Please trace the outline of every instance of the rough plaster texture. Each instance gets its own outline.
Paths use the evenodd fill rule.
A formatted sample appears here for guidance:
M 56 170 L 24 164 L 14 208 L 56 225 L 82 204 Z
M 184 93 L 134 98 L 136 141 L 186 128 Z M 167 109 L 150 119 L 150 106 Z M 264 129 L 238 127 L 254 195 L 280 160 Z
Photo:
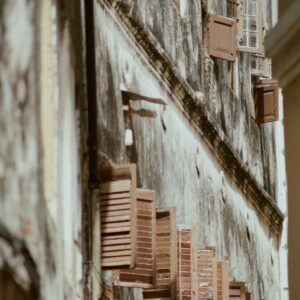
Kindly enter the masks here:
M 25 289 L 33 284 L 29 269 L 25 265 L 25 256 L 18 251 L 14 252 L 14 248 L 18 248 L 13 242 L 9 243 L 5 237 L 5 230 L 14 237 L 22 237 L 34 259 L 41 259 L 40 271 L 52 273 L 51 254 L 48 262 L 42 258 L 47 252 L 45 245 L 39 242 L 40 236 L 49 237 L 49 233 L 45 225 L 45 204 L 41 201 L 42 191 L 40 184 L 40 167 L 38 161 L 40 156 L 39 141 L 39 120 L 37 112 L 39 108 L 37 100 L 38 90 L 38 81 L 37 74 L 38 62 L 32 59 L 38 54 L 36 50 L 37 42 L 35 37 L 36 31 L 34 25 L 37 19 L 37 7 L 33 1 L 18 0 L 14 1 L 1 1 L 0 8 L 0 99 L 1 104 L 0 117 L 1 136 L 0 151 L 0 219 L 1 228 L 0 245 L 0 268 L 5 267 L 5 264 L 16 272 L 15 276 Z M 36 268 L 33 264 L 31 268 L 36 272 Z M 35 278 L 37 285 L 40 279 Z
M 25 290 L 33 286 L 43 299 L 82 299 L 83 293 L 82 283 L 81 196 L 81 146 L 79 126 L 79 113 L 76 106 L 75 84 L 75 72 L 70 25 L 61 1 L 59 6 L 52 1 L 13 0 L 0 2 L 0 101 L 1 105 L 0 116 L 1 138 L 0 153 L 0 272 L 5 275 L 5 270 L 10 270 L 9 281 L 14 281 Z M 10 299 L 22 299 L 12 295 Z
M 130 14 L 137 20 L 144 24 L 147 29 L 151 31 L 161 46 L 167 53 L 182 77 L 186 80 L 194 90 L 204 93 L 205 97 L 202 101 L 211 117 L 219 124 L 230 141 L 232 146 L 236 153 L 243 161 L 260 184 L 276 199 L 276 172 L 274 139 L 275 135 L 273 123 L 258 126 L 254 120 L 254 106 L 251 88 L 251 82 L 250 55 L 246 53 L 239 53 L 234 67 L 235 71 L 234 78 L 236 83 L 233 90 L 227 86 L 227 76 L 228 62 L 217 59 L 209 59 L 203 50 L 202 25 L 202 16 L 201 1 L 180 1 L 180 10 L 178 10 L 173 0 L 163 1 L 155 0 L 151 1 L 143 0 L 126 0 L 130 10 Z M 224 1 L 208 1 L 208 12 L 226 16 L 226 6 Z M 267 31 L 272 23 L 271 0 L 266 0 L 264 8 L 264 27 Z
M 100 285 L 100 270 L 91 263 L 90 225 L 90 202 L 87 184 L 87 142 L 85 78 L 82 58 L 84 54 L 82 1 L 62 1 L 5 0 L 0 2 L 0 130 L 1 134 L 0 153 L 0 275 L 25 290 L 34 287 L 44 299 L 81 299 L 90 297 L 92 285 Z M 230 279 L 245 280 L 255 299 L 278 300 L 279 289 L 278 266 L 278 241 L 241 192 L 229 179 L 216 162 L 212 154 L 193 127 L 172 100 L 172 91 L 166 88 L 124 28 L 120 28 L 120 21 L 96 4 L 96 42 L 99 158 L 105 156 L 115 163 L 132 161 L 138 164 L 138 180 L 141 187 L 152 188 L 157 191 L 157 204 L 161 207 L 176 205 L 179 227 L 196 226 L 198 234 L 198 245 L 213 244 L 217 246 L 219 257 L 230 260 Z M 201 43 L 201 1 L 182 1 L 179 11 L 171 1 L 126 0 L 134 17 L 142 21 L 165 50 L 181 75 L 197 93 L 207 95 L 202 100 L 212 118 L 222 126 L 223 131 L 229 138 L 235 151 L 248 166 L 255 177 L 275 197 L 274 135 L 273 125 L 257 126 L 251 118 L 253 107 L 250 86 L 249 55 L 241 54 L 235 67 L 243 85 L 237 79 L 234 93 L 223 84 L 227 66 L 225 62 L 211 60 L 204 54 Z M 130 149 L 124 146 L 124 125 L 120 87 L 150 96 L 163 98 L 168 104 L 165 108 L 140 102 L 135 104 L 133 118 L 134 146 Z M 139 299 L 140 291 L 126 290 L 123 297 Z M 225 8 L 212 2 L 211 10 L 223 13 Z M 100 249 L 97 241 L 92 245 L 94 253 Z M 13 278 L 5 276 L 8 268 L 12 270 Z M 96 227 L 99 220 L 94 221 L 94 233 L 100 234 Z M 91 272 L 94 282 L 89 283 Z M 145 113 L 144 108 L 153 111 Z
M 166 89 L 139 49 L 135 45 L 113 14 L 99 3 L 96 7 L 97 79 L 99 145 L 100 155 L 108 157 L 115 163 L 136 162 L 138 166 L 138 182 L 141 187 L 156 189 L 157 195 L 157 203 L 159 207 L 177 206 L 178 225 L 182 227 L 196 226 L 198 245 L 216 245 L 220 257 L 230 261 L 230 279 L 245 281 L 254 299 L 279 299 L 278 246 L 277 237 L 272 235 L 264 220 L 260 219 L 255 210 L 249 203 L 237 186 L 233 185 L 217 163 L 209 150 L 186 118 L 172 100 L 172 91 Z M 259 142 L 250 141 L 253 148 L 261 142 L 260 131 L 272 142 L 267 130 L 257 127 L 251 120 L 251 114 L 244 119 L 248 106 L 246 101 L 250 101 L 250 86 L 242 86 L 241 94 L 246 92 L 248 96 L 240 99 L 234 98 L 235 102 L 225 95 L 221 102 L 229 110 L 226 121 L 235 123 L 228 131 L 228 135 L 232 135 L 233 144 L 240 144 L 240 155 L 244 160 L 248 152 L 252 153 L 254 166 L 248 165 L 253 172 L 257 172 L 257 178 L 263 180 L 263 167 L 268 170 L 268 162 L 263 161 L 260 151 L 249 149 L 250 137 L 255 140 L 255 135 L 244 131 L 252 124 L 255 129 Z M 133 122 L 134 144 L 130 149 L 125 149 L 125 133 L 120 88 L 131 90 L 147 96 L 163 98 L 168 104 L 165 108 L 141 101 L 133 104 Z M 245 66 L 250 62 L 245 54 L 240 59 Z M 220 105 L 217 95 L 212 101 L 216 105 Z M 145 109 L 153 112 L 146 114 L 140 112 Z M 206 75 L 216 76 L 215 72 Z M 273 130 L 270 124 L 269 134 Z M 217 62 L 222 69 L 222 62 Z M 270 175 L 270 182 L 275 179 Z M 250 77 L 250 73 L 242 75 Z

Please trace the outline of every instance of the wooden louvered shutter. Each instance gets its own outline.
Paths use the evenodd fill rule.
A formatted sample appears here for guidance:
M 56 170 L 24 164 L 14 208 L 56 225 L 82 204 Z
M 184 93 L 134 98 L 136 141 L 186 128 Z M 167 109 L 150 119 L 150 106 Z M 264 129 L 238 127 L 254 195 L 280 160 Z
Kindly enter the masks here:
M 229 298 L 229 266 L 228 261 L 218 261 L 217 264 L 217 300 L 228 300 Z
M 115 285 L 142 288 L 148 288 L 155 285 L 155 264 L 156 222 L 155 197 L 155 192 L 150 190 L 141 189 L 137 189 L 137 233 L 136 266 L 132 269 L 125 269 L 116 272 L 114 283 Z
M 279 116 L 278 111 L 278 85 L 274 84 L 270 84 L 272 85 L 268 85 L 256 86 L 255 93 L 256 119 L 258 123 L 264 123 L 277 121 Z
M 177 231 L 177 299 L 182 300 L 197 299 L 197 259 L 196 244 L 195 231 L 191 229 L 181 229 Z
M 217 15 L 209 15 L 209 46 L 208 50 L 210 55 L 219 58 L 230 61 L 235 61 L 236 59 L 237 42 L 236 40 L 237 28 L 237 24 L 236 20 Z
M 176 247 L 177 243 L 176 228 L 176 212 L 175 207 L 169 209 L 165 210 L 158 210 L 156 213 L 156 284 L 155 288 L 149 289 L 145 289 L 143 295 L 145 299 L 176 299 L 176 262 L 177 254 Z
M 216 275 L 217 267 L 217 260 L 215 256 L 215 247 L 206 247 L 198 249 L 197 254 L 198 272 L 197 270 L 198 276 L 198 299 L 213 299 L 213 300 L 217 299 L 217 273 Z
M 100 186 L 101 232 L 101 262 L 102 268 L 107 269 L 134 267 L 136 260 L 135 249 L 136 251 L 136 165 L 129 165 L 119 166 L 108 169 L 100 169 L 101 182 Z
M 229 289 L 229 299 L 232 300 L 246 300 L 246 294 L 245 283 L 243 282 L 230 282 Z

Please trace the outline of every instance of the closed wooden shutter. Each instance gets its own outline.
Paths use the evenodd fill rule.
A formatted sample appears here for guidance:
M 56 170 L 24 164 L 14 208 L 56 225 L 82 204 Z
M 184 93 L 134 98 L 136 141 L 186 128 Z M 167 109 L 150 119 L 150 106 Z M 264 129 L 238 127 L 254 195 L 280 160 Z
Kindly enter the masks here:
M 136 257 L 135 253 L 136 249 L 136 165 L 125 165 L 112 168 L 100 170 L 101 183 L 100 187 L 101 231 L 101 264 L 104 269 L 123 268 L 134 267 L 136 262 Z
M 197 259 L 196 244 L 195 231 L 191 229 L 181 229 L 177 231 L 177 299 L 182 300 L 197 299 Z
M 197 253 L 198 273 L 198 299 L 213 300 L 217 300 L 217 260 L 215 256 L 215 247 L 206 247 L 198 249 Z
M 273 122 L 278 120 L 278 85 L 276 85 L 270 84 L 272 85 L 258 86 L 256 87 L 255 92 L 255 96 L 256 116 L 257 122 L 260 123 Z
M 228 261 L 218 261 L 217 264 L 217 300 L 228 300 L 229 298 L 229 266 Z
M 246 294 L 245 283 L 243 282 L 230 282 L 229 289 L 229 299 L 232 300 L 246 300 Z
M 236 57 L 237 41 L 236 42 L 237 27 L 236 20 L 217 15 L 209 15 L 209 45 L 208 50 L 210 55 L 219 58 L 230 61 L 235 61 Z
M 155 283 L 156 276 L 155 271 L 155 259 L 156 227 L 155 193 L 154 191 L 142 189 L 137 189 L 137 238 L 136 261 L 136 266 L 132 269 L 125 269 L 115 274 L 115 278 L 114 285 L 142 288 L 152 287 Z
M 145 299 L 176 299 L 176 270 L 177 266 L 176 263 L 177 253 L 176 248 L 177 244 L 176 227 L 176 212 L 175 207 L 165 210 L 158 210 L 156 213 L 156 284 L 155 288 L 151 289 L 145 289 L 143 295 Z

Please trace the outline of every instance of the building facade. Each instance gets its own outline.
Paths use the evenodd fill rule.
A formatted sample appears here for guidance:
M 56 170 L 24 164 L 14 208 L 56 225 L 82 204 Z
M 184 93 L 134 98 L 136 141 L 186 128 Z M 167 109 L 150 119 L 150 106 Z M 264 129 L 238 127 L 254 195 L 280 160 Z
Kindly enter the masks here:
M 113 216 L 103 209 L 104 201 L 109 208 L 111 188 L 105 191 L 105 170 L 132 164 L 136 170 L 130 182 L 138 188 L 155 191 L 156 227 L 159 234 L 159 218 L 165 217 L 161 210 L 173 209 L 177 244 L 165 254 L 168 259 L 177 248 L 177 255 L 169 268 L 174 270 L 173 284 L 176 292 L 168 297 L 173 299 L 228 299 L 229 294 L 218 298 L 216 286 L 202 295 L 200 278 L 193 278 L 197 288 L 187 297 L 183 291 L 181 244 L 177 241 L 186 238 L 186 230 L 193 230 L 192 252 L 207 250 L 228 266 L 224 291 L 242 282 L 244 296 L 252 299 L 279 300 L 281 293 L 279 252 L 284 216 L 277 206 L 282 195 L 278 190 L 277 148 L 282 141 L 278 131 L 278 87 L 272 76 L 271 61 L 264 56 L 263 38 L 274 22 L 274 6 L 271 0 L 221 1 L 97 0 L 93 1 L 43 0 L 3 0 L 0 5 L 0 88 L 2 108 L 0 112 L 1 135 L 0 152 L 0 289 L 7 299 L 143 299 L 147 293 L 141 286 L 118 284 L 115 280 L 116 269 L 105 264 L 105 221 Z M 132 240 L 127 252 L 137 249 L 136 262 L 139 258 L 139 243 Z M 131 206 L 130 227 L 138 213 Z M 153 249 L 153 259 L 158 261 L 161 255 Z M 155 276 L 157 283 L 161 278 L 159 271 Z M 171 229 L 165 233 L 171 241 Z M 118 211 L 117 217 L 125 217 Z

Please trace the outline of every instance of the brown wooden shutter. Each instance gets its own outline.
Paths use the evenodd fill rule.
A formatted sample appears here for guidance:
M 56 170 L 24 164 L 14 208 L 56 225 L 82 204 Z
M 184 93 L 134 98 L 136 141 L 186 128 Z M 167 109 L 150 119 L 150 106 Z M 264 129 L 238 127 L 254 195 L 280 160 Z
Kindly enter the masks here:
M 197 263 L 196 242 L 195 231 L 191 229 L 181 229 L 177 231 L 177 299 L 182 300 L 197 299 Z
M 232 300 L 246 300 L 246 294 L 245 283 L 243 282 L 230 282 L 229 289 L 229 299 Z
M 177 266 L 176 263 L 177 253 L 176 248 L 177 244 L 176 227 L 176 212 L 175 207 L 165 210 L 158 210 L 156 213 L 156 284 L 155 288 L 149 289 L 145 289 L 143 293 L 144 299 L 176 299 L 176 270 Z
M 246 293 L 246 300 L 251 300 L 251 293 L 247 292 Z
M 213 299 L 213 300 L 217 299 L 217 260 L 215 256 L 215 247 L 206 247 L 198 249 L 197 253 L 198 267 L 198 299 Z
M 136 250 L 136 165 L 125 165 L 107 169 L 100 169 L 101 182 L 100 189 L 101 193 L 100 197 L 101 217 L 101 264 L 104 269 L 134 267 L 136 260 L 135 250 Z
M 236 61 L 236 57 L 237 41 L 236 42 L 237 27 L 236 20 L 217 15 L 209 15 L 209 45 L 208 50 L 210 55 L 219 58 L 226 60 L 232 61 Z
M 258 86 L 256 87 L 255 92 L 255 96 L 256 116 L 257 122 L 260 123 L 273 122 L 278 120 L 278 85 L 274 85 L 270 84 L 272 85 Z
M 114 283 L 115 285 L 132 287 L 143 288 L 148 288 L 155 285 L 155 270 L 155 259 L 156 227 L 155 193 L 154 191 L 142 189 L 137 189 L 137 238 L 136 261 L 136 266 L 132 269 L 126 269 L 116 272 Z
M 228 261 L 218 261 L 217 264 L 217 300 L 228 300 L 229 298 L 229 266 Z

